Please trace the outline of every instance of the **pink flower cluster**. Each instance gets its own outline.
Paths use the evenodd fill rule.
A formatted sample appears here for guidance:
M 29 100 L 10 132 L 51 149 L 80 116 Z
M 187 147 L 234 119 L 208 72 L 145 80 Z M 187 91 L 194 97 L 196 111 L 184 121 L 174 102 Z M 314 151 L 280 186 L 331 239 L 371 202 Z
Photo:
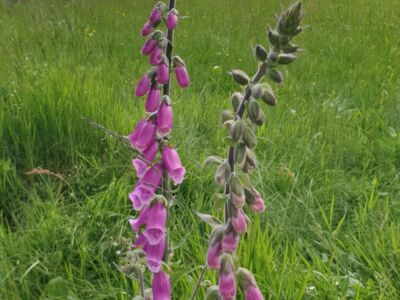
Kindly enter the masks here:
M 128 137 L 133 148 L 137 150 L 139 154 L 132 162 L 138 178 L 134 190 L 128 194 L 133 206 L 138 213 L 137 218 L 128 220 L 137 237 L 134 243 L 134 247 L 142 249 L 146 260 L 148 269 L 154 274 L 152 284 L 153 298 L 159 300 L 166 300 L 171 298 L 171 290 L 168 274 L 163 271 L 162 264 L 165 259 L 168 242 L 166 232 L 168 202 L 165 197 L 157 194 L 167 183 L 165 176 L 168 175 L 175 184 L 179 184 L 183 181 L 185 170 L 177 152 L 168 142 L 168 138 L 173 126 L 173 116 L 171 100 L 168 94 L 161 95 L 161 89 L 163 85 L 169 85 L 170 75 L 169 67 L 173 64 L 178 85 L 185 88 L 191 83 L 184 62 L 178 57 L 174 57 L 171 64 L 166 54 L 169 41 L 164 33 L 158 30 L 154 30 L 164 18 L 168 31 L 176 28 L 178 20 L 178 13 L 174 8 L 167 12 L 167 6 L 160 1 L 154 7 L 147 21 L 141 31 L 141 36 L 149 36 L 141 51 L 143 55 L 149 55 L 152 67 L 140 80 L 135 90 L 135 96 L 139 97 L 146 96 L 145 109 L 147 113 L 145 117 L 139 121 L 133 131 Z

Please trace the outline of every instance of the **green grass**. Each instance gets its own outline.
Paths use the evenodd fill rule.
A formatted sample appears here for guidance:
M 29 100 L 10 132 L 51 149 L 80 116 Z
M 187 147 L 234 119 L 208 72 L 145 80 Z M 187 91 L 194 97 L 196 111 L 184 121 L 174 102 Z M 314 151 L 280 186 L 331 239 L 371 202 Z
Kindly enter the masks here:
M 137 0 L 133 1 L 31 1 L 0 9 L 0 282 L 0 299 L 130 299 L 137 291 L 137 285 L 115 269 L 113 263 L 119 263 L 118 253 L 133 237 L 126 220 L 132 212 L 127 196 L 135 180 L 130 164 L 131 152 L 85 123 L 79 117 L 85 115 L 122 134 L 127 134 L 143 113 L 143 102 L 131 96 L 134 85 L 148 66 L 139 53 L 143 40 L 139 35 L 139 30 L 152 5 L 152 1 Z M 256 149 L 261 167 L 253 177 L 268 206 L 263 216 L 250 215 L 253 220 L 249 234 L 243 239 L 239 251 L 241 265 L 254 271 L 266 299 L 400 299 L 400 41 L 398 36 L 400 4 L 397 0 L 306 0 L 306 21 L 312 28 L 299 37 L 298 44 L 307 49 L 296 62 L 285 70 L 285 85 L 276 88 L 279 104 L 275 109 L 265 108 L 268 123 L 257 131 L 261 141 Z M 189 299 L 204 260 L 209 229 L 195 217 L 193 210 L 212 212 L 215 187 L 212 178 L 212 170 L 199 168 L 200 163 L 207 155 L 225 155 L 219 120 L 220 111 L 229 105 L 229 95 L 237 88 L 225 72 L 238 67 L 250 73 L 256 69 L 250 46 L 265 42 L 265 25 L 274 23 L 274 13 L 284 9 L 289 1 L 190 0 L 178 2 L 178 10 L 189 18 L 182 20 L 176 34 L 176 51 L 186 61 L 193 83 L 189 89 L 183 91 L 173 86 L 173 99 L 176 118 L 173 138 L 188 172 L 185 182 L 178 189 L 170 223 L 171 240 L 174 246 L 173 285 L 174 299 Z M 24 173 L 37 166 L 64 175 L 65 181 L 46 175 L 29 176 Z M 205 278 L 215 281 L 216 275 L 209 270 Z M 202 299 L 205 289 L 201 288 L 198 299 Z

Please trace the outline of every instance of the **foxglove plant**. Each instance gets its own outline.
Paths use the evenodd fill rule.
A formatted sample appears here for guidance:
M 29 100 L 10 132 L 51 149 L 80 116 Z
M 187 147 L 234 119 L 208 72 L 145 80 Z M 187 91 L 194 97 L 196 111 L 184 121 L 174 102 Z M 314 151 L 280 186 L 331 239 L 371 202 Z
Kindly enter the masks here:
M 178 12 L 176 8 L 176 0 L 170 0 L 168 6 L 160 1 L 153 8 L 141 31 L 141 35 L 148 38 L 141 50 L 142 55 L 149 56 L 150 68 L 137 84 L 135 91 L 135 97 L 146 96 L 145 107 L 146 115 L 138 123 L 128 138 L 133 148 L 137 151 L 138 155 L 132 162 L 138 179 L 133 190 L 129 195 L 133 207 L 138 213 L 137 218 L 128 220 L 136 235 L 136 239 L 133 245 L 139 252 L 143 254 L 148 268 L 153 274 L 151 290 L 147 289 L 145 294 L 141 285 L 141 295 L 137 298 L 144 299 L 166 300 L 171 298 L 171 291 L 168 272 L 169 249 L 167 235 L 167 223 L 170 186 L 170 178 L 175 184 L 179 184 L 183 181 L 185 170 L 177 152 L 169 142 L 169 138 L 173 127 L 172 103 L 170 97 L 170 69 L 174 67 L 178 85 L 184 88 L 189 85 L 190 80 L 183 60 L 177 56 L 172 57 L 173 34 L 178 22 Z M 165 33 L 156 29 L 164 20 L 167 29 Z
M 260 194 L 252 184 L 250 176 L 257 166 L 256 156 L 254 151 L 257 141 L 254 127 L 263 125 L 265 121 L 265 116 L 259 104 L 260 100 L 271 106 L 276 106 L 276 99 L 270 84 L 261 81 L 266 77 L 276 83 L 282 83 L 283 75 L 278 69 L 278 65 L 285 65 L 294 61 L 299 50 L 298 46 L 292 43 L 292 39 L 304 30 L 300 25 L 303 15 L 300 2 L 296 2 L 278 17 L 276 28 L 267 30 L 267 35 L 270 46 L 269 52 L 261 45 L 257 45 L 254 49 L 254 54 L 258 64 L 257 72 L 251 79 L 246 73 L 240 70 L 234 70 L 230 72 L 234 80 L 243 87 L 243 92 L 237 92 L 232 95 L 231 100 L 232 109 L 222 111 L 222 124 L 227 129 L 228 135 L 226 139 L 229 144 L 228 157 L 225 159 L 213 156 L 207 158 L 206 163 L 216 163 L 218 167 L 215 175 L 215 180 L 220 187 L 224 189 L 223 197 L 224 201 L 224 222 L 219 221 L 216 217 L 199 213 L 199 217 L 214 227 L 210 235 L 206 260 L 209 268 L 218 271 L 219 277 L 218 286 L 214 285 L 208 288 L 206 295 L 207 300 L 217 299 L 228 300 L 235 299 L 237 294 L 236 281 L 242 291 L 246 300 L 259 300 L 264 298 L 251 272 L 243 268 L 238 268 L 238 261 L 236 253 L 239 243 L 239 237 L 247 232 L 248 218 L 245 213 L 246 205 L 255 212 L 262 213 L 265 209 L 265 204 Z

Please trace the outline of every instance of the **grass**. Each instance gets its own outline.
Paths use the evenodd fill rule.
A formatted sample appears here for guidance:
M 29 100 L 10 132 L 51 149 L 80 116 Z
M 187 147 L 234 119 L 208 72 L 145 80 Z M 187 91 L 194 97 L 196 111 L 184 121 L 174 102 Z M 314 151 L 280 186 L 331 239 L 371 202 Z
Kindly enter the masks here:
M 133 237 L 126 220 L 132 212 L 127 195 L 134 182 L 134 174 L 130 164 L 131 152 L 81 121 L 80 116 L 85 115 L 122 134 L 127 134 L 143 113 L 143 102 L 132 96 L 132 88 L 148 65 L 138 54 L 143 42 L 138 33 L 152 5 L 152 1 L 31 1 L 0 9 L 0 219 L 0 299 L 131 299 L 139 287 L 117 270 L 112 263 L 119 263 L 118 251 L 122 251 Z M 369 1 L 363 0 L 311 0 L 305 1 L 306 21 L 312 27 L 297 40 L 307 50 L 285 72 L 285 84 L 277 88 L 279 104 L 276 109 L 265 108 L 268 123 L 257 132 L 261 139 L 256 151 L 261 165 L 254 178 L 267 203 L 267 212 L 261 216 L 254 216 L 249 234 L 243 239 L 239 251 L 241 265 L 253 270 L 266 299 L 400 299 L 400 45 L 398 37 L 400 3 L 396 0 Z M 225 155 L 218 115 L 228 105 L 229 95 L 237 88 L 226 72 L 235 67 L 251 72 L 256 69 L 250 46 L 265 42 L 265 25 L 274 23 L 273 14 L 285 8 L 289 1 L 267 0 L 178 1 L 179 12 L 190 17 L 182 20 L 176 36 L 176 50 L 187 62 L 193 83 L 188 90 L 173 89 L 176 128 L 173 139 L 188 170 L 186 180 L 178 190 L 170 222 L 171 239 L 175 247 L 173 285 L 174 299 L 189 299 L 204 260 L 209 229 L 195 217 L 193 210 L 212 212 L 215 190 L 211 170 L 198 167 L 206 155 Z M 49 175 L 25 175 L 28 170 L 41 167 L 63 175 L 64 181 Z M 215 273 L 208 271 L 205 279 L 215 281 Z M 198 298 L 202 300 L 205 288 L 201 288 Z

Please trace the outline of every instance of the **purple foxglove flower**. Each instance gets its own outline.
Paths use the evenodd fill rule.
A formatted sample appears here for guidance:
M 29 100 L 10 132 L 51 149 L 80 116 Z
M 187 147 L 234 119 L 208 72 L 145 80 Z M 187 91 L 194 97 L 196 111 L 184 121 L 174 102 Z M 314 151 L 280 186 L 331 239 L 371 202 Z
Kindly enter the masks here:
M 234 215 L 232 217 L 232 225 L 235 231 L 239 234 L 244 234 L 247 230 L 247 224 L 246 219 L 244 214 L 243 209 L 239 208 L 240 209 L 236 209 L 236 211 Z
M 147 240 L 143 234 L 139 234 L 134 243 L 133 244 L 134 247 L 137 248 L 144 248 L 146 246 L 147 242 Z
M 239 208 L 244 206 L 245 202 L 245 194 L 239 195 L 236 194 L 232 192 L 230 193 L 232 202 L 235 207 Z
M 264 298 L 261 292 L 257 286 L 249 286 L 249 287 L 245 293 L 245 300 L 264 300 Z
M 141 178 L 145 173 L 147 171 L 148 165 L 142 158 L 137 158 L 132 160 L 132 163 L 136 171 L 137 177 Z M 155 140 L 150 146 L 143 151 L 142 155 L 147 161 L 152 162 L 154 160 L 158 150 L 158 142 Z
M 172 11 L 168 13 L 166 19 L 166 25 L 167 29 L 175 29 L 177 25 L 178 19 L 177 13 Z
M 162 151 L 162 159 L 165 167 L 170 177 L 176 184 L 180 184 L 183 180 L 185 173 L 186 172 L 184 167 L 182 165 L 179 156 L 177 152 L 174 148 L 167 146 L 165 146 Z
M 161 270 L 162 260 L 164 254 L 166 243 L 165 237 L 161 239 L 160 243 L 153 245 L 152 246 L 149 242 L 144 246 L 143 250 L 146 254 L 146 259 L 147 265 L 150 270 L 152 273 L 156 273 L 160 271 Z
M 163 202 L 159 201 L 151 207 L 148 214 L 148 218 L 147 227 L 143 234 L 144 234 L 147 239 L 149 244 L 152 245 L 159 244 L 164 237 L 165 239 L 165 228 L 167 217 L 167 210 Z
M 161 271 L 153 275 L 152 290 L 153 288 L 153 296 L 154 300 L 170 300 L 171 298 L 171 293 L 170 280 L 168 274 L 167 274 L 162 271 Z
M 158 23 L 161 19 L 162 15 L 162 11 L 160 7 L 159 6 L 155 6 L 157 7 L 154 7 L 150 14 L 149 18 L 149 22 L 153 24 L 154 24 Z
M 162 169 L 160 163 L 156 163 L 153 167 L 149 168 L 143 176 L 138 182 L 135 188 L 129 195 L 129 197 L 132 202 L 134 209 L 139 210 L 145 205 L 149 203 L 154 196 L 155 192 L 159 186 L 161 182 L 162 178 Z
M 190 79 L 186 68 L 184 65 L 179 65 L 175 67 L 175 72 L 176 78 L 180 87 L 184 88 L 188 87 L 190 83 Z
M 150 34 L 151 33 L 153 29 L 153 24 L 149 21 L 145 23 L 141 30 L 141 34 L 142 36 L 146 36 Z
M 233 230 L 229 231 L 231 232 L 224 232 L 224 234 L 221 245 L 222 245 L 222 251 L 226 253 L 232 253 L 236 251 L 238 247 L 240 239 L 238 234 Z
M 158 109 L 160 102 L 160 90 L 156 86 L 151 88 L 149 93 L 148 93 L 145 105 L 145 108 L 147 112 L 154 112 Z
M 163 49 L 161 47 L 157 46 L 153 49 L 153 50 L 150 55 L 150 64 L 153 65 L 157 65 L 161 63 L 162 62 L 163 54 Z
M 136 232 L 137 234 L 139 231 L 141 226 L 146 225 L 149 219 L 150 206 L 148 205 L 142 209 L 142 210 L 139 215 L 136 219 L 129 219 L 129 222 L 132 228 L 132 230 Z
M 149 55 L 157 45 L 157 41 L 155 40 L 151 37 L 149 37 L 145 43 L 142 49 L 141 48 L 141 53 L 144 55 Z
M 251 205 L 252 211 L 253 209 L 256 213 L 257 212 L 261 213 L 265 211 L 265 204 L 260 194 L 260 193 L 255 190 L 253 192 L 254 201 Z
M 151 86 L 151 79 L 149 75 L 147 74 L 145 74 L 141 79 L 138 84 L 135 91 L 135 95 L 136 97 L 140 97 L 144 95 L 150 90 Z
M 222 248 L 222 244 L 219 240 L 219 242 L 216 242 L 213 246 L 210 242 L 207 253 L 207 264 L 210 269 L 219 270 L 221 266 L 221 257 L 220 259 Z
M 164 62 L 161 62 L 157 67 L 157 71 L 156 78 L 158 83 L 163 84 L 167 84 L 169 80 L 169 69 L 168 65 Z
M 154 138 L 156 130 L 156 126 L 153 120 L 144 120 L 144 122 L 139 122 L 133 133 L 130 135 L 128 137 L 133 147 L 142 152 L 148 148 L 154 141 Z
M 234 274 L 233 270 L 231 270 L 226 272 L 222 271 L 220 272 L 219 277 L 219 288 L 222 300 L 231 300 L 235 299 L 236 293 L 235 277 Z
M 168 101 L 163 101 L 157 113 L 157 130 L 160 135 L 163 136 L 167 135 L 171 130 L 172 129 L 173 117 L 172 108 Z

